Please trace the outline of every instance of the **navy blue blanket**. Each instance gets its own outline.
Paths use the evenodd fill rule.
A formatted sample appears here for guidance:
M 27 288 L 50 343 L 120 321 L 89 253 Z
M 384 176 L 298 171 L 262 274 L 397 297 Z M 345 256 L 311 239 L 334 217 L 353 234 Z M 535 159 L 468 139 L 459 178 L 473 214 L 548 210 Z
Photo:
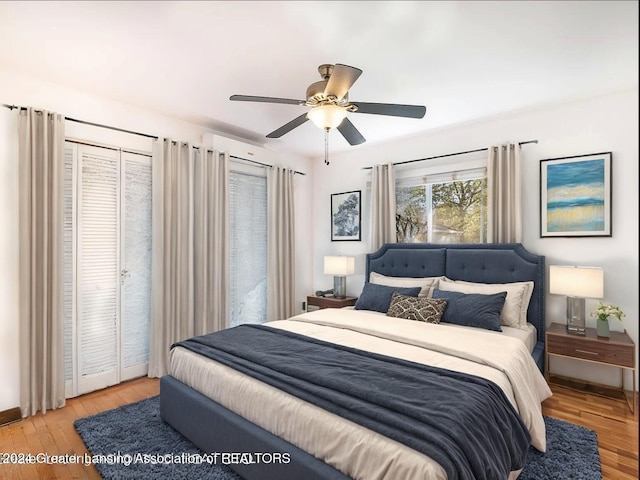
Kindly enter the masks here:
M 506 479 L 510 471 L 523 468 L 531 438 L 524 424 L 500 388 L 493 382 L 474 376 L 428 366 L 338 345 L 278 329 L 260 325 L 242 325 L 173 344 L 196 352 L 402 443 L 431 457 L 445 469 L 449 480 L 491 480 Z

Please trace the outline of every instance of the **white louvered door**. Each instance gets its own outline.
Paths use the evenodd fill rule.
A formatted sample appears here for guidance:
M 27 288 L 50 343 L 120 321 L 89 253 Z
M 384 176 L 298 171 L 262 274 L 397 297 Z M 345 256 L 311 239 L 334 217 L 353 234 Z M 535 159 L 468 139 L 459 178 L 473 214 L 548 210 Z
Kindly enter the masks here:
M 78 360 L 77 365 L 77 375 L 78 395 L 119 383 L 119 303 L 120 291 L 119 259 L 120 255 L 119 240 L 119 206 L 120 190 L 119 151 L 78 144 L 78 206 L 77 223 L 78 227 L 77 242 L 77 308 L 76 327 Z
M 68 398 L 146 374 L 148 365 L 151 288 L 151 157 L 112 149 L 67 142 L 65 146 L 65 328 L 65 375 Z
M 75 361 L 75 311 L 74 306 L 76 297 L 74 288 L 76 244 L 75 240 L 76 226 L 75 218 L 76 212 L 76 178 L 74 165 L 77 157 L 77 150 L 76 145 L 66 142 L 65 147 L 64 198 L 64 297 L 63 301 L 64 309 L 64 354 L 65 376 L 65 393 L 66 398 L 74 396 Z
M 121 297 L 121 381 L 141 376 L 147 374 L 150 339 L 151 297 L 151 193 L 151 157 L 127 152 L 122 152 L 122 170 L 121 181 L 124 191 L 121 208 L 122 228 L 122 240 Z

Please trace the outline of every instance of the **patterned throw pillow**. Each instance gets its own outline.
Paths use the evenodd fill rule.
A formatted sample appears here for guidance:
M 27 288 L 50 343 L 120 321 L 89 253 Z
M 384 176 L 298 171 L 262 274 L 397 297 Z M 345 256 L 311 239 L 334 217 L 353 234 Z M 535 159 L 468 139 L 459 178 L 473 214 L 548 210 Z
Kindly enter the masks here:
M 394 291 L 390 306 L 387 312 L 387 316 L 438 324 L 444 312 L 447 305 L 447 300 L 443 299 L 437 299 L 421 297 L 412 297 L 399 294 Z

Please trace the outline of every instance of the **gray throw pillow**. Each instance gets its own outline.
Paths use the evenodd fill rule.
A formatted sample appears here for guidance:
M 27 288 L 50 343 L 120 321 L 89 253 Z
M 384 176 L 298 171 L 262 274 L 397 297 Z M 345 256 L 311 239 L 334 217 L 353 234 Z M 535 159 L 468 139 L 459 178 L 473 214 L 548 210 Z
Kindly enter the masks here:
M 417 297 L 421 290 L 420 286 L 408 288 L 387 286 L 370 283 L 365 283 L 361 294 L 354 307 L 357 310 L 366 310 L 375 311 L 386 314 L 390 305 L 393 292 L 397 292 L 408 296 Z
M 474 294 L 467 294 L 456 292 L 435 289 L 433 293 L 433 298 L 440 298 L 447 299 L 448 303 L 442 318 L 441 322 L 481 328 L 496 331 L 502 331 L 500 324 L 500 315 L 506 298 L 507 292 L 500 292 L 492 295 Z

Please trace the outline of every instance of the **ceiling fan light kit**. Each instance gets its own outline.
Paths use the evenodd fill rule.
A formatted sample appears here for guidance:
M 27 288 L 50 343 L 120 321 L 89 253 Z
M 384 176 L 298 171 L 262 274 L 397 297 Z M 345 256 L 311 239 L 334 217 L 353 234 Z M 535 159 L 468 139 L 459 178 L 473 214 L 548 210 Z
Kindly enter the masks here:
M 347 110 L 344 108 L 334 104 L 324 104 L 326 105 L 321 105 L 312 109 L 307 113 L 307 117 L 319 128 L 327 130 L 338 127 L 347 116 Z
M 423 118 L 426 112 L 425 106 L 356 102 L 350 102 L 348 96 L 349 90 L 362 73 L 361 69 L 341 64 L 322 64 L 317 68 L 323 80 L 311 84 L 306 91 L 306 100 L 240 95 L 232 95 L 229 100 L 236 101 L 242 101 L 298 105 L 312 107 L 307 113 L 299 116 L 276 130 L 268 134 L 266 138 L 278 138 L 299 126 L 310 120 L 318 127 L 325 130 L 325 163 L 328 164 L 328 153 L 327 138 L 329 130 L 337 128 L 350 145 L 357 145 L 367 141 L 347 117 L 347 113 L 362 113 L 411 118 Z

